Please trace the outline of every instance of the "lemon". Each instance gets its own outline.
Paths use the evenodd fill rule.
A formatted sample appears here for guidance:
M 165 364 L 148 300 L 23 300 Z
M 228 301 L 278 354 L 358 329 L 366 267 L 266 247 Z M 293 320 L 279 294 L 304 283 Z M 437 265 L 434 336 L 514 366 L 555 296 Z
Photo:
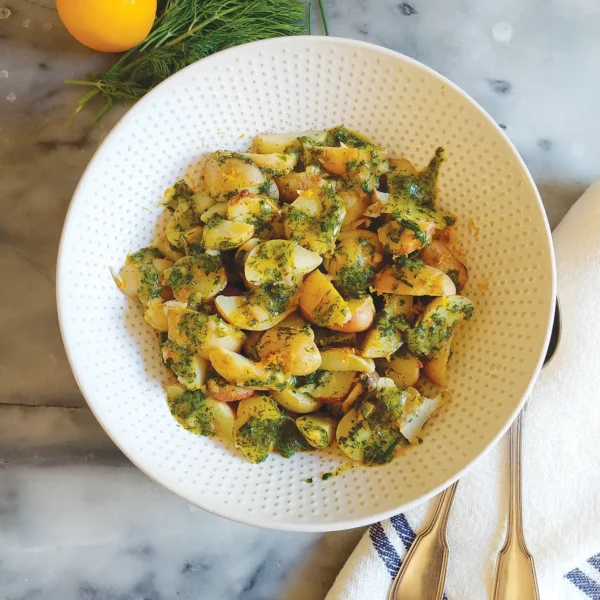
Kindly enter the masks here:
M 65 27 L 73 37 L 86 46 L 95 50 L 105 52 L 120 52 L 128 50 L 143 41 L 150 31 L 155 18 L 157 7 L 157 0 L 57 0 L 56 4 L 59 15 Z

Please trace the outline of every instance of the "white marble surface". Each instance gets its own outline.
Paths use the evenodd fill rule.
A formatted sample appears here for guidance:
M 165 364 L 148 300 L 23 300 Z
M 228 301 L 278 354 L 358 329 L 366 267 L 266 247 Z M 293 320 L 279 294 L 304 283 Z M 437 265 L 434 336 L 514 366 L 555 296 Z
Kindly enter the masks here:
M 2 273 L 0 324 L 2 347 L 0 357 L 0 600 L 157 600 L 178 598 L 227 599 L 321 599 L 360 535 L 360 530 L 317 536 L 263 531 L 231 523 L 192 508 L 142 475 L 125 460 L 88 412 L 67 364 L 60 339 L 55 310 L 54 267 L 61 226 L 73 190 L 93 151 L 125 109 L 116 109 L 98 126 L 92 126 L 88 112 L 68 121 L 79 91 L 62 85 L 63 78 L 80 77 L 112 60 L 79 46 L 62 28 L 51 0 L 0 0 L 0 253 Z M 442 2 L 374 0 L 325 0 L 331 34 L 379 43 L 409 55 L 446 74 L 480 102 L 506 130 L 527 163 L 541 191 L 552 225 L 556 224 L 585 187 L 600 174 L 600 114 L 596 107 L 600 89 L 596 66 L 600 50 L 600 4 L 595 0 L 546 0 L 483 2 L 448 0 Z M 319 31 L 316 1 L 312 20 Z

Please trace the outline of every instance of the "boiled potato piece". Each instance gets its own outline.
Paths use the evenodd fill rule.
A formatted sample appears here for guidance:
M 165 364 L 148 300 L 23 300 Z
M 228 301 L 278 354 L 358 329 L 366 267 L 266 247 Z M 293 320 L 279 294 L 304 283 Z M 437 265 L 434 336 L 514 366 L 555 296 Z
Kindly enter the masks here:
M 434 240 L 429 247 L 423 248 L 419 255 L 424 263 L 440 270 L 447 274 L 455 284 L 458 292 L 466 285 L 468 274 L 465 265 L 455 257 L 449 249 L 440 241 Z
M 441 296 L 452 295 L 456 293 L 456 287 L 450 278 L 440 270 L 428 265 L 420 264 L 413 260 L 406 266 L 395 265 L 386 267 L 375 276 L 374 287 L 378 293 L 385 293 L 416 296 Z
M 282 416 L 276 403 L 268 395 L 257 395 L 246 400 L 240 401 L 233 429 L 235 444 L 251 462 L 258 463 L 264 462 L 274 447 L 277 439 L 277 432 Z
M 349 306 L 325 275 L 319 271 L 314 271 L 305 279 L 300 298 L 299 305 L 303 315 L 312 323 L 326 327 L 341 326 L 348 322 L 352 317 Z
M 359 375 L 358 381 L 354 383 L 351 390 L 342 403 L 342 408 L 344 412 L 347 412 L 359 399 L 367 397 L 375 391 L 377 387 L 377 383 L 379 379 L 379 375 L 375 370 L 375 372 Z
M 262 133 L 255 137 L 252 146 L 252 151 L 258 153 L 264 154 L 285 152 L 288 147 L 296 142 L 301 138 L 311 143 L 323 143 L 327 137 L 328 133 L 326 130 L 309 130 L 311 131 L 286 133 Z
M 418 443 L 423 427 L 432 414 L 442 406 L 447 400 L 447 394 L 443 393 L 434 398 L 428 398 L 419 394 L 414 388 L 412 388 L 413 394 L 409 395 L 408 399 L 405 405 L 403 416 L 401 420 L 399 429 L 403 436 L 412 444 Z
M 202 214 L 200 218 L 203 223 L 208 223 L 215 215 L 223 219 L 227 219 L 229 205 L 225 202 L 217 202 L 209 208 Z
M 387 212 L 387 206 L 389 202 L 389 194 L 378 190 L 374 190 L 371 194 L 371 203 L 366 209 L 364 213 L 365 217 L 376 218 L 381 216 L 381 214 Z
M 207 392 L 211 397 L 220 402 L 231 402 L 243 400 L 250 397 L 255 394 L 254 390 L 238 386 L 232 385 L 220 378 L 212 378 L 207 381 L 206 386 Z
M 338 237 L 337 246 L 331 258 L 326 263 L 327 272 L 333 277 L 336 287 L 347 297 L 360 297 L 369 289 L 375 277 L 376 270 L 383 261 L 383 248 L 376 234 L 366 230 L 357 229 L 340 233 Z
M 261 239 L 270 239 L 275 237 L 275 232 L 276 224 L 279 218 L 279 207 L 276 201 L 269 196 L 257 194 L 241 194 L 230 198 L 227 209 L 227 217 L 230 221 L 251 224 L 255 227 L 254 234 Z
M 281 326 L 296 329 L 301 329 L 307 325 L 307 323 L 298 313 L 294 313 L 285 318 L 285 320 L 281 322 Z
M 201 215 L 211 208 L 217 203 L 218 200 L 204 192 L 199 192 L 194 194 L 192 198 L 193 202 L 194 209 L 196 213 Z
M 234 258 L 234 265 L 237 272 L 244 276 L 244 267 L 246 259 L 251 250 L 261 243 L 261 239 L 254 237 L 249 240 L 240 246 L 236 251 Z
M 280 325 L 268 330 L 261 338 L 257 345 L 257 353 L 262 361 L 276 365 L 291 375 L 298 376 L 308 375 L 318 369 L 321 364 L 321 355 L 314 341 L 314 335 L 311 328 L 307 326 L 299 328 Z
M 342 230 L 352 229 L 354 223 L 362 218 L 370 203 L 369 195 L 361 191 L 347 190 L 340 190 L 338 194 L 344 202 L 346 211 L 346 215 L 342 224 Z
M 260 365 L 248 359 L 242 355 L 222 348 L 217 347 L 212 349 L 209 353 L 209 359 L 214 370 L 228 382 L 236 386 L 248 386 L 254 389 L 268 389 L 267 383 L 269 382 L 270 376 L 269 372 Z
M 204 228 L 200 225 L 184 232 L 183 233 L 180 239 L 184 248 L 193 244 L 199 244 L 202 240 Z
M 168 327 L 165 304 L 160 299 L 151 299 L 144 313 L 144 318 L 149 325 L 159 332 L 164 332 L 168 331 Z
M 345 346 L 356 347 L 357 343 L 357 337 L 356 333 L 351 333 L 337 332 L 326 328 L 316 327 L 312 327 L 315 335 L 315 342 L 319 348 L 325 348 L 333 346 Z
M 416 175 L 417 171 L 413 164 L 409 160 L 405 158 L 388 158 L 388 161 L 391 167 L 397 172 L 406 175 Z
M 185 245 L 185 237 L 186 232 L 193 231 L 195 227 L 199 225 L 199 219 L 198 215 L 195 211 L 193 202 L 191 198 L 179 200 L 165 228 L 165 235 L 169 243 L 176 248 L 183 248 Z
M 163 273 L 163 283 L 171 289 L 176 300 L 187 303 L 190 299 L 194 302 L 200 302 L 212 298 L 224 289 L 227 284 L 227 278 L 226 271 L 219 256 L 202 253 L 197 253 L 180 259 L 170 268 Z
M 373 433 L 369 423 L 360 416 L 356 409 L 351 409 L 341 420 L 338 425 L 336 431 L 336 437 L 339 448 L 352 460 L 362 461 L 364 454 L 364 449 L 367 441 L 372 437 Z
M 420 369 L 424 364 L 416 357 L 408 353 L 401 355 L 395 356 L 391 358 L 384 368 L 385 376 L 393 380 L 396 386 L 400 389 L 414 386 L 418 381 L 420 373 Z
M 218 401 L 210 397 L 206 397 L 205 401 L 212 414 L 214 431 L 217 435 L 229 441 L 234 441 L 234 427 L 236 415 L 230 406 L 223 402 Z
M 278 391 L 271 391 L 272 397 L 282 406 L 289 411 L 300 414 L 310 413 L 320 408 L 321 403 L 314 399 L 310 394 L 288 389 Z
M 321 369 L 328 371 L 352 371 L 368 373 L 375 371 L 375 364 L 371 359 L 360 356 L 355 349 L 342 347 L 325 350 L 321 352 Z
M 308 443 L 315 448 L 321 448 L 328 447 L 333 441 L 335 429 L 335 421 L 329 417 L 322 415 L 317 415 L 316 414 L 299 417 L 295 420 L 296 425 Z
M 214 215 L 207 223 L 204 229 L 202 241 L 205 248 L 222 251 L 233 249 L 238 247 L 253 237 L 254 231 L 254 226 L 250 224 L 234 222 L 220 218 L 218 215 Z
M 257 245 L 249 253 L 245 261 L 244 272 L 246 281 L 252 285 L 261 286 L 268 284 L 291 286 L 297 285 L 307 273 L 315 270 L 322 262 L 321 256 L 298 245 L 294 241 L 278 240 L 272 240 Z
M 120 290 L 127 296 L 138 299 L 142 306 L 147 306 L 150 301 L 159 298 L 162 290 L 160 283 L 160 275 L 165 269 L 170 267 L 173 263 L 165 259 L 148 257 L 148 259 L 132 261 L 127 264 L 122 268 L 115 280 Z
M 267 181 L 267 176 L 257 165 L 235 157 L 230 152 L 217 152 L 205 162 L 204 179 L 207 193 L 211 196 L 215 197 L 238 193 L 243 189 L 250 191 L 258 191 Z
M 333 249 L 337 237 L 346 214 L 344 202 L 337 194 L 332 186 L 326 183 L 321 186 L 304 190 L 293 203 L 284 206 L 283 211 L 285 235 L 311 251 L 321 254 Z
M 189 390 L 198 390 L 205 382 L 209 366 L 208 361 L 203 357 L 193 354 L 187 347 L 178 345 L 171 340 L 168 340 L 162 347 L 162 356 L 165 363 L 175 374 L 178 380 L 183 386 Z
M 280 390 L 289 387 L 292 380 L 290 376 L 261 363 L 255 363 L 241 354 L 220 348 L 214 348 L 208 355 L 213 369 L 224 379 L 235 386 L 246 387 L 256 390 Z
M 231 407 L 207 397 L 199 391 L 188 391 L 169 398 L 169 404 L 171 412 L 176 420 L 186 429 L 197 434 L 211 436 L 216 434 L 228 440 L 233 440 L 233 431 L 235 416 Z
M 296 310 L 299 298 L 299 291 L 293 289 L 289 290 L 280 287 L 283 291 L 275 294 L 273 290 L 270 294 L 265 293 L 260 289 L 252 290 L 244 296 L 216 296 L 215 301 L 216 309 L 225 320 L 239 328 L 252 331 L 264 331 L 275 326 Z
M 292 172 L 282 177 L 275 180 L 279 193 L 280 199 L 285 202 L 291 202 L 298 198 L 300 192 L 313 188 L 318 187 L 324 183 L 324 175 L 318 170 L 311 169 L 303 172 Z
M 309 392 L 311 396 L 320 402 L 327 403 L 335 403 L 344 399 L 348 394 L 353 385 L 356 373 L 352 371 L 324 371 L 323 379 L 319 385 Z
M 469 299 L 462 296 L 452 295 L 452 296 L 437 298 L 429 304 L 414 328 L 407 331 L 406 340 L 411 352 L 418 356 L 430 356 L 440 349 L 445 341 L 450 339 L 454 328 L 459 322 L 470 319 L 474 309 L 474 305 Z
M 162 234 L 157 237 L 155 244 L 157 249 L 169 260 L 174 263 L 185 255 L 183 253 L 173 248 L 165 235 Z
M 290 153 L 270 153 L 266 154 L 258 153 L 241 153 L 235 155 L 245 160 L 250 161 L 274 177 L 281 177 L 292 171 L 298 162 L 298 152 Z
M 413 225 L 418 233 L 414 230 L 397 221 L 389 221 L 378 229 L 378 236 L 381 243 L 391 254 L 404 254 L 406 255 L 419 250 L 431 242 L 433 234 L 435 230 L 435 223 L 419 221 Z
M 435 384 L 442 387 L 446 385 L 447 379 L 447 367 L 451 352 L 451 338 L 442 342 L 439 348 L 430 355 L 423 368 L 425 375 Z
M 186 388 L 180 384 L 175 384 L 171 383 L 165 386 L 165 390 L 167 394 L 168 401 L 174 400 L 183 394 L 186 390 Z
M 371 296 L 368 295 L 363 298 L 355 299 L 351 299 L 347 301 L 348 308 L 351 316 L 343 325 L 331 324 L 327 325 L 327 327 L 336 331 L 347 333 L 355 333 L 365 331 L 372 325 L 375 314 L 375 307 Z
M 401 347 L 404 341 L 403 333 L 408 328 L 412 312 L 413 300 L 412 296 L 386 295 L 384 308 L 376 315 L 373 328 L 366 333 L 362 347 L 362 355 L 369 358 L 389 357 Z
M 364 165 L 370 165 L 372 158 L 372 151 L 368 148 L 346 147 L 331 147 L 315 146 L 312 150 L 313 154 L 325 169 L 332 174 L 340 176 L 345 176 L 358 172 L 359 168 Z
M 168 338 L 182 347 L 192 348 L 201 357 L 208 358 L 211 348 L 220 347 L 236 352 L 241 349 L 245 339 L 243 332 L 223 320 L 217 315 L 212 315 L 202 312 L 190 310 L 178 303 L 166 302 L 167 310 Z

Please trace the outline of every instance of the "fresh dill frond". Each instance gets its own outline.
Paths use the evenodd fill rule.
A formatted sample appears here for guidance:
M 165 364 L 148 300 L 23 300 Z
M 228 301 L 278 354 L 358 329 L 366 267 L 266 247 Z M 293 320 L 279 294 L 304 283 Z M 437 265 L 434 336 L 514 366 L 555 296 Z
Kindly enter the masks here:
M 96 116 L 96 122 L 109 110 L 116 101 L 135 101 L 172 74 L 194 62 L 221 50 L 244 43 L 275 37 L 298 35 L 307 32 L 305 3 L 296 0 L 162 0 L 152 29 L 144 41 L 126 53 L 105 73 L 91 76 L 89 80 L 66 80 L 71 84 L 93 87 L 80 99 L 75 112 L 79 112 L 89 102 L 98 95 L 104 98 L 105 103 Z

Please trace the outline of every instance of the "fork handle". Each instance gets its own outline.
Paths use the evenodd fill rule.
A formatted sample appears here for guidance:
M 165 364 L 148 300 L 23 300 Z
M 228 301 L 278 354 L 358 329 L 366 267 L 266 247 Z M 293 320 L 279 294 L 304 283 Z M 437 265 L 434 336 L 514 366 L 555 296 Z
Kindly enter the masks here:
M 535 566 L 533 558 L 527 549 L 525 542 L 522 524 L 521 463 L 523 412 L 522 410 L 510 430 L 510 487 L 509 514 L 506 541 L 499 554 L 495 578 L 493 600 L 539 600 L 539 594 Z
M 392 585 L 388 600 L 438 600 L 442 598 L 446 574 L 448 558 L 448 548 L 446 540 L 446 533 L 448 518 L 458 482 L 456 482 L 442 493 L 432 521 L 426 529 L 415 538 Z

